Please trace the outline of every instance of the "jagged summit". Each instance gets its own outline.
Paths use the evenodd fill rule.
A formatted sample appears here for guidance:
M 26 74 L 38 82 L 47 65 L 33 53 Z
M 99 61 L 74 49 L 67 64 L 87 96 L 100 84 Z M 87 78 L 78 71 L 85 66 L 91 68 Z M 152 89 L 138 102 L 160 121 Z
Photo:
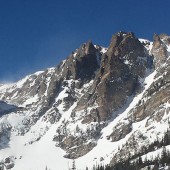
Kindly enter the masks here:
M 86 55 L 90 54 L 94 54 L 95 56 L 96 52 L 96 49 L 93 44 L 91 40 L 89 40 L 85 45 L 85 53 Z
M 155 141 L 160 140 L 165 136 L 164 133 L 169 129 L 170 87 L 170 39 L 168 35 L 163 34 L 154 36 L 153 42 L 143 39 L 139 39 L 131 32 L 118 32 L 112 36 L 110 44 L 108 48 L 104 48 L 99 45 L 95 45 L 90 41 L 83 44 L 57 66 L 28 76 L 16 83 L 0 85 L 0 112 L 2 111 L 0 118 L 0 169 L 5 170 L 5 168 L 13 170 L 45 169 L 46 165 L 52 170 L 59 169 L 67 169 L 68 162 L 71 163 L 71 159 L 76 159 L 76 165 L 78 169 L 85 170 L 86 167 L 92 168 L 94 164 L 110 164 L 115 165 L 122 160 L 127 160 L 134 161 L 141 156 L 150 160 L 152 155 L 159 155 L 163 146 L 153 146 Z M 170 144 L 165 146 L 168 150 Z
M 100 56 L 101 54 L 94 46 L 91 41 L 88 41 L 88 42 L 84 44 L 72 55 L 68 58 L 64 64 L 63 72 L 63 76 L 67 78 L 65 79 L 69 79 L 72 78 L 76 80 L 79 79 L 83 79 L 81 80 L 86 81 L 90 79 L 94 76 L 94 73 L 99 66 L 98 63 L 98 55 Z
M 170 36 L 166 35 L 167 34 L 162 34 L 160 35 L 154 34 L 154 39 L 153 43 L 152 54 L 154 55 L 155 59 L 155 64 L 156 68 L 161 66 L 164 62 L 165 64 L 165 62 L 169 56 L 169 50 L 170 40 Z

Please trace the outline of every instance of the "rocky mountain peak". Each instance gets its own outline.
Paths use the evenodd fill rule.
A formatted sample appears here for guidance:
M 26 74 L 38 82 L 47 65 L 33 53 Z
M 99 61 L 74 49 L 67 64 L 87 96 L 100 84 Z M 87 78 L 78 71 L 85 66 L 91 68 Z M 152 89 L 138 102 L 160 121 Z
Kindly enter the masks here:
M 89 42 L 82 44 L 79 49 L 77 49 L 75 53 L 70 56 L 69 57 L 66 61 L 64 65 L 64 76 L 68 78 L 67 79 L 73 78 L 74 79 L 80 79 L 84 81 L 90 80 L 93 75 L 94 77 L 94 73 L 99 66 L 98 63 L 98 55 L 100 55 L 100 54 L 99 50 L 96 49 L 91 41 L 87 41 Z
M 93 44 L 91 40 L 89 40 L 85 45 L 85 51 L 86 55 L 91 54 L 97 55 L 96 54 L 97 51 Z
M 113 55 L 117 56 L 118 54 L 118 49 L 122 44 L 127 43 L 127 39 L 135 39 L 134 33 L 130 32 L 119 32 L 115 34 L 112 36 L 112 37 L 110 45 L 108 49 L 108 53 L 107 51 L 108 56 L 112 56 Z
M 91 40 L 88 41 L 80 46 L 80 47 L 77 51 L 77 57 L 81 57 L 79 58 L 84 57 L 90 54 L 93 55 L 91 54 L 96 55 L 97 50 L 96 49 L 93 44 Z
M 163 64 L 164 64 L 166 60 L 168 57 L 168 50 L 167 52 L 168 47 L 170 44 L 170 38 L 169 36 L 165 34 L 161 34 L 161 35 L 154 34 L 153 39 L 154 39 L 153 44 L 153 48 L 152 46 L 151 52 L 155 58 L 154 61 L 155 63 L 155 67 L 158 68 Z
M 155 49 L 160 48 L 160 47 L 162 44 L 162 42 L 160 36 L 158 34 L 154 33 L 153 40 L 154 40 L 153 43 Z
M 146 52 L 144 47 L 141 43 L 135 36 L 133 33 L 119 32 L 112 37 L 110 45 L 107 52 L 101 56 L 101 60 L 100 67 L 95 77 L 94 82 L 89 91 L 90 94 L 87 94 L 82 97 L 74 111 L 74 112 L 78 112 L 82 108 L 84 109 L 95 104 L 95 109 L 91 110 L 90 113 L 85 116 L 83 122 L 100 121 L 107 120 L 112 117 L 112 112 L 122 106 L 125 101 L 126 101 L 128 97 L 134 93 L 138 87 L 139 83 L 138 79 L 145 76 L 145 72 L 147 68 L 147 60 L 150 56 Z
M 170 47 L 169 49 L 170 40 L 169 36 L 165 34 L 158 35 L 154 34 L 154 43 L 143 39 L 139 39 L 131 32 L 117 32 L 112 38 L 108 48 L 104 48 L 89 41 L 83 44 L 56 67 L 32 74 L 15 83 L 0 85 L 0 169 L 4 170 L 9 165 L 14 167 L 14 170 L 28 169 L 36 169 L 43 161 L 45 165 L 38 167 L 43 170 L 46 165 L 54 165 L 49 169 L 67 169 L 67 163 L 72 159 L 76 159 L 76 164 L 78 169 L 85 169 L 85 167 L 96 163 L 103 164 L 111 162 L 114 165 L 122 160 L 136 161 L 140 155 L 146 156 L 147 152 L 153 151 L 160 146 L 154 144 L 156 138 L 162 140 L 164 133 L 169 126 L 170 96 L 169 92 L 170 82 Z M 153 63 L 153 57 L 156 64 L 156 70 L 154 70 Z M 35 160 L 39 164 L 32 164 Z M 49 155 L 50 159 L 46 158 Z
M 109 46 L 108 50 L 106 54 L 108 57 L 108 61 L 110 64 L 110 68 L 108 69 L 114 69 L 115 67 L 115 61 L 124 64 L 129 67 L 129 69 L 134 73 L 132 74 L 137 74 L 143 77 L 145 73 L 145 69 L 147 66 L 147 59 L 148 53 L 146 52 L 144 47 L 142 43 L 135 37 L 134 33 L 130 32 L 126 33 L 124 32 L 120 32 L 112 36 L 111 42 Z M 139 72 L 139 68 L 140 66 L 140 70 Z M 138 70 L 137 68 L 138 66 Z

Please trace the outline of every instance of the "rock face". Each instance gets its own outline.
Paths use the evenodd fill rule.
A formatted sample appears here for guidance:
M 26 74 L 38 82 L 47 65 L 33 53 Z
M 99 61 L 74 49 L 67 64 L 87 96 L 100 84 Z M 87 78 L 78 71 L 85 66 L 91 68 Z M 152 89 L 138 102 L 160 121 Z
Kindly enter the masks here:
M 89 89 L 88 94 L 85 94 L 80 100 L 77 106 L 73 112 L 77 112 L 83 109 L 87 110 L 88 107 L 92 107 L 96 105 L 96 108 L 91 110 L 90 114 L 86 116 L 83 122 L 86 123 L 90 121 L 97 121 L 99 122 L 104 120 L 108 120 L 112 117 L 112 113 L 122 106 L 126 101 L 128 96 L 132 95 L 137 89 L 139 85 L 139 79 L 144 77 L 147 66 L 147 58 L 152 58 L 146 52 L 144 47 L 139 40 L 135 37 L 133 33 L 125 33 L 122 32 L 115 34 L 112 38 L 110 45 L 106 53 L 102 55 L 101 60 L 100 67 L 95 77 L 93 85 Z
M 164 34 L 158 35 L 154 35 L 154 43 L 139 39 L 131 32 L 117 32 L 112 38 L 109 47 L 105 48 L 95 45 L 90 41 L 83 44 L 65 60 L 60 63 L 57 67 L 51 68 L 28 76 L 18 82 L 5 85 L 0 85 L 0 113 L 0 155 L 3 155 L 3 150 L 8 148 L 9 142 L 11 147 L 8 152 L 7 158 L 16 157 L 16 164 L 14 159 L 8 163 L 8 169 L 15 167 L 19 170 L 17 162 L 27 161 L 28 155 L 25 156 L 20 149 L 14 153 L 16 141 L 21 142 L 17 146 L 23 147 L 25 152 L 32 147 L 38 146 L 41 152 L 50 146 L 54 146 L 59 147 L 65 151 L 63 157 L 71 159 L 80 159 L 92 158 L 97 161 L 111 160 L 112 165 L 119 161 L 120 156 L 126 159 L 126 155 L 132 154 L 133 158 L 143 152 L 141 148 L 145 145 L 149 146 L 155 138 L 154 134 L 156 134 L 161 138 L 164 134 L 156 126 L 164 123 L 164 131 L 168 126 L 170 93 L 169 95 L 170 75 L 170 40 L 169 36 Z M 103 143 L 111 147 L 108 154 L 104 152 L 99 154 L 97 151 L 103 147 Z M 1 162 L 4 167 L 5 156 Z M 48 137 L 46 146 L 43 141 Z M 95 152 L 97 158 L 93 157 Z M 38 145 L 40 141 L 42 145 Z M 51 150 L 46 154 L 50 154 Z
M 168 35 L 164 34 L 159 35 L 155 34 L 154 33 L 154 38 L 153 47 L 151 51 L 155 58 L 155 67 L 158 68 L 164 63 L 165 63 L 165 62 L 169 55 L 169 52 L 167 50 L 167 45 L 170 45 L 170 37 Z
M 93 76 L 94 78 L 94 73 L 97 69 L 99 66 L 97 60 L 97 55 L 100 55 L 99 52 L 94 46 L 91 41 L 88 41 L 88 42 L 82 45 L 76 52 L 76 53 L 71 55 L 65 63 L 64 66 L 63 76 L 67 79 L 71 79 L 77 80 L 79 79 L 84 82 L 87 81 L 89 81 Z

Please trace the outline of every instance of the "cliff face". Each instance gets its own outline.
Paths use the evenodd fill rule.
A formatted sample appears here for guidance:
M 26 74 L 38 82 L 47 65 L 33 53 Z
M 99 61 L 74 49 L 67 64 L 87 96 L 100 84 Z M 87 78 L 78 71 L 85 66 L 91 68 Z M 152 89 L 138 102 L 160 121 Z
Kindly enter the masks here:
M 133 33 L 125 33 L 121 32 L 113 36 L 109 47 L 106 53 L 101 56 L 100 67 L 96 73 L 96 76 L 92 85 L 89 89 L 89 93 L 84 95 L 81 99 L 78 105 L 75 109 L 75 112 L 83 109 L 87 110 L 88 106 L 94 107 L 96 104 L 95 111 L 93 107 L 93 112 L 85 117 L 83 122 L 87 122 L 95 120 L 98 121 L 108 120 L 112 118 L 112 113 L 122 106 L 130 95 L 134 94 L 138 87 L 140 86 L 139 79 L 144 77 L 147 67 L 148 69 L 148 65 L 147 61 L 149 57 L 152 61 L 152 59 L 146 51 L 144 47 L 139 40 L 135 37 Z
M 162 64 L 164 64 L 169 56 L 169 49 L 167 49 L 170 44 L 170 37 L 168 35 L 164 34 L 159 35 L 155 34 L 154 33 L 154 38 L 152 50 L 151 51 L 155 58 L 155 67 L 157 68 L 161 67 Z
M 60 63 L 57 67 L 51 68 L 28 76 L 16 83 L 0 85 L 0 97 L 2 104 L 0 102 L 0 111 L 2 111 L 0 119 L 0 155 L 5 155 L 0 157 L 2 163 L 1 168 L 8 165 L 17 170 L 21 169 L 21 163 L 29 164 L 32 159 L 30 152 L 35 149 L 35 155 L 41 155 L 41 160 L 48 164 L 49 160 L 42 156 L 44 152 L 50 157 L 52 151 L 56 150 L 55 156 L 60 155 L 59 147 L 65 151 L 58 159 L 67 164 L 68 159 L 77 158 L 77 166 L 85 168 L 84 162 L 90 160 L 99 162 L 116 164 L 121 156 L 126 160 L 126 156 L 130 154 L 134 156 L 140 153 L 144 145 L 150 145 L 157 137 L 161 138 L 169 127 L 169 106 L 170 62 L 169 58 L 170 54 L 170 39 L 168 35 L 154 35 L 154 43 L 145 40 L 139 39 L 133 33 L 119 32 L 112 37 L 109 47 L 105 48 L 95 45 L 90 41 L 82 45 L 65 60 Z M 56 165 L 54 160 L 51 166 L 60 168 L 63 163 Z M 157 126 L 164 127 L 161 131 Z M 103 147 L 107 149 L 100 152 Z M 40 151 L 36 150 L 35 146 L 37 146 Z M 89 165 L 95 163 L 89 161 Z M 15 150 L 16 144 L 19 149 Z M 36 169 L 36 165 L 31 168 Z M 6 157 L 9 161 L 5 162 Z

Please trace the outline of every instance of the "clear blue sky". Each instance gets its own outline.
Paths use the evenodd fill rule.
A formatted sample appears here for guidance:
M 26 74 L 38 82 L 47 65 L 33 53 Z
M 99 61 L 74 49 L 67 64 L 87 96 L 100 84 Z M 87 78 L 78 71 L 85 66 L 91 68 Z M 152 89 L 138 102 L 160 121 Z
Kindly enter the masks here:
M 53 66 L 57 65 L 59 61 L 65 58 L 73 51 L 83 43 L 90 39 L 96 44 L 107 46 L 109 44 L 112 34 L 121 30 L 124 31 L 132 31 L 139 37 L 146 38 L 151 40 L 154 32 L 158 33 L 165 33 L 170 34 L 170 0 L 92 0 L 0 0 L 0 82 L 17 80 L 28 74 Z

